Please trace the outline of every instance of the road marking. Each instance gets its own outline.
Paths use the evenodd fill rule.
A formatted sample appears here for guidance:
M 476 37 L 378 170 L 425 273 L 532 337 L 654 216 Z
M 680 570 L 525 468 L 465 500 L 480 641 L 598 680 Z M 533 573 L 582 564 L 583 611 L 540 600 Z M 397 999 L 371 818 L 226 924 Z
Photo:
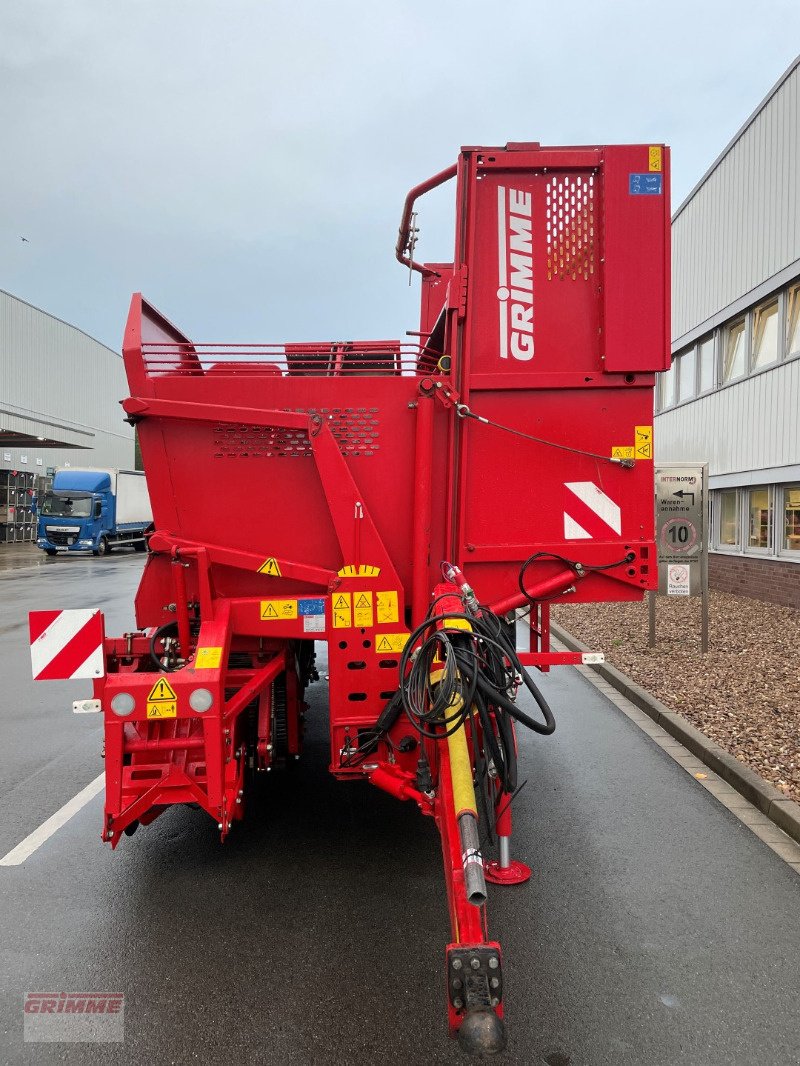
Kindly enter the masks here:
M 4 856 L 0 860 L 0 866 L 16 866 L 21 864 L 62 827 L 104 788 L 105 780 L 104 771 L 94 780 Z

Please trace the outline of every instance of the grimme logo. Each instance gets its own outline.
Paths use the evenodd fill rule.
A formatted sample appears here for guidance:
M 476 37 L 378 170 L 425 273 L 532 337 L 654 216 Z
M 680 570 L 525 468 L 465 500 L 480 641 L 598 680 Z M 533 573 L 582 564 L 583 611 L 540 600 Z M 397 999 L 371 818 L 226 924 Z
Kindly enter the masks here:
M 39 1042 L 119 1042 L 123 1040 L 124 1024 L 124 993 L 28 992 L 24 1002 L 24 1036 L 26 1041 Z
M 534 352 L 533 327 L 533 303 L 532 198 L 530 193 L 498 186 L 498 218 L 499 286 L 497 292 L 499 307 L 499 334 L 501 358 L 506 359 L 511 355 L 515 360 L 526 361 L 532 359 Z

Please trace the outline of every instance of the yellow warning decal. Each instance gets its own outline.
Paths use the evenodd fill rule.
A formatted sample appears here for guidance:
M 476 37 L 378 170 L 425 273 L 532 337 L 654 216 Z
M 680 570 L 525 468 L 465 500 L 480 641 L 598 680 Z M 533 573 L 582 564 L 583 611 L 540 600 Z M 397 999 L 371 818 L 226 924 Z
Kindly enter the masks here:
M 379 654 L 385 654 L 389 653 L 398 654 L 402 652 L 410 634 L 408 633 L 400 633 L 392 634 L 380 633 L 376 635 L 375 651 Z
M 635 448 L 632 446 L 612 446 L 611 453 L 611 458 L 618 459 L 633 459 L 635 456 Z
M 258 573 L 278 577 L 282 576 L 279 565 L 275 557 L 268 557 L 265 561 L 257 570 Z
M 337 576 L 342 577 L 366 577 L 379 576 L 381 569 L 380 567 L 366 564 L 354 565 L 350 564 L 343 567 L 337 572 Z
M 271 599 L 260 602 L 260 614 L 261 620 L 270 621 L 293 619 L 298 618 L 298 605 L 296 599 Z
M 197 649 L 195 659 L 195 669 L 216 669 L 221 665 L 222 647 L 204 647 Z
M 372 627 L 373 623 L 373 593 L 370 591 L 353 592 L 353 625 L 356 627 L 365 628 Z
M 662 150 L 661 146 L 649 146 L 649 172 L 662 172 Z
M 156 719 L 175 718 L 177 714 L 177 697 L 174 690 L 166 678 L 161 678 L 153 685 L 147 698 L 146 707 L 146 719 Z
M 641 459 L 653 459 L 653 428 L 651 424 L 650 426 L 635 426 L 635 457 Z
M 332 595 L 332 620 L 334 628 L 350 628 L 352 625 L 352 597 L 350 593 L 337 592 Z
M 397 623 L 399 619 L 398 612 L 398 593 L 394 590 L 376 592 L 376 618 L 378 624 Z

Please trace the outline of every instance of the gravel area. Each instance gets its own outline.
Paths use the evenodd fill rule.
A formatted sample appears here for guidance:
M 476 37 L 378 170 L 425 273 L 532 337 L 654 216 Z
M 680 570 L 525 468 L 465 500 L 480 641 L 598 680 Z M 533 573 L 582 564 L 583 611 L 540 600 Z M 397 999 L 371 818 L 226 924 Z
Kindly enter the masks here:
M 561 605 L 552 609 L 552 618 L 588 647 L 605 653 L 606 659 L 787 795 L 800 803 L 800 671 L 797 664 L 800 647 L 800 611 L 725 593 L 711 591 L 709 606 L 709 652 L 704 656 L 700 649 L 700 599 L 657 598 L 657 647 L 648 648 L 648 603 Z

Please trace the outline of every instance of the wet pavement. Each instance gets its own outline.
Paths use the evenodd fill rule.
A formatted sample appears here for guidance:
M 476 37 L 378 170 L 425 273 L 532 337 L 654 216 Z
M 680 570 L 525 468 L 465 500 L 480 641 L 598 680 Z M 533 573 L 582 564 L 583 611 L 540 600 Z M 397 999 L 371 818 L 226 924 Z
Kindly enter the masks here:
M 360 784 L 339 784 L 327 774 L 326 688 L 323 681 L 310 689 L 309 742 L 303 762 L 283 774 L 266 775 L 243 823 L 222 846 L 213 822 L 196 810 L 176 808 L 111 851 L 99 843 L 102 797 L 95 798 L 19 867 L 0 867 L 0 1062 L 10 1063 L 430 1064 L 464 1061 L 446 1034 L 443 965 L 448 929 L 439 847 L 434 827 L 413 808 Z M 528 782 L 515 802 L 515 855 L 534 867 L 531 882 L 514 888 L 489 887 L 489 929 L 503 944 L 509 1048 L 500 1061 L 517 1066 L 783 1064 L 800 1063 L 800 878 L 580 675 L 563 667 L 540 680 L 559 721 L 553 738 L 520 734 L 521 778 Z M 101 773 L 99 716 L 71 716 L 71 700 L 88 693 L 88 683 L 31 683 L 25 615 L 30 608 L 103 606 L 110 634 L 133 626 L 133 597 L 143 559 L 121 551 L 106 558 L 60 559 L 0 575 L 0 855 L 4 854 Z M 125 1041 L 120 1044 L 36 1044 L 23 1042 L 23 997 L 27 991 L 122 991 L 125 995 Z

